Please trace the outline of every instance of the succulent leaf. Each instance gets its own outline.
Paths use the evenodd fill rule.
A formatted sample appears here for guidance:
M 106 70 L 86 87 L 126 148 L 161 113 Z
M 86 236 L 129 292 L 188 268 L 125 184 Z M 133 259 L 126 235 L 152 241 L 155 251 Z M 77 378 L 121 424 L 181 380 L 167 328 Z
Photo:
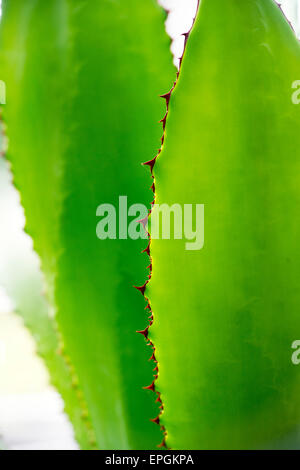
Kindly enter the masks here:
M 186 251 L 186 240 L 151 240 L 153 273 L 145 294 L 150 298 L 154 319 L 148 335 L 156 346 L 159 374 L 156 384 L 164 404 L 161 422 L 167 429 L 167 444 L 174 449 L 234 449 L 275 447 L 282 437 L 294 432 L 300 421 L 300 406 L 299 397 L 300 373 L 291 361 L 291 344 L 299 336 L 300 278 L 299 230 L 300 224 L 300 191 L 299 187 L 300 109 L 292 103 L 292 83 L 300 77 L 300 47 L 292 30 L 273 0 L 202 0 L 196 22 L 187 45 L 177 86 L 171 96 L 167 121 L 165 143 L 154 167 L 156 204 L 205 204 L 205 243 L 202 250 Z
M 141 203 L 149 207 L 153 197 L 150 173 L 140 164 L 154 157 L 159 146 L 162 130 L 158 122 L 165 113 L 165 104 L 158 96 L 169 88 L 175 75 L 167 37 L 164 31 L 164 14 L 155 0 L 130 0 L 125 2 L 104 0 L 93 1 L 58 0 L 50 2 L 42 0 L 6 1 L 3 5 L 3 21 L 1 27 L 1 71 L 7 84 L 7 103 L 5 115 L 10 143 L 8 157 L 12 164 L 15 184 L 20 191 L 26 217 L 26 230 L 32 237 L 47 280 L 49 301 L 55 306 L 57 321 L 70 359 L 75 368 L 96 436 L 96 446 L 103 449 L 135 449 L 154 448 L 161 440 L 160 428 L 150 421 L 157 413 L 156 399 L 142 388 L 152 380 L 151 351 L 136 331 L 148 325 L 145 301 L 133 286 L 143 284 L 147 278 L 149 259 L 144 250 L 148 240 L 99 240 L 96 235 L 97 207 L 104 203 L 118 207 L 118 198 L 123 195 L 128 197 L 128 204 Z

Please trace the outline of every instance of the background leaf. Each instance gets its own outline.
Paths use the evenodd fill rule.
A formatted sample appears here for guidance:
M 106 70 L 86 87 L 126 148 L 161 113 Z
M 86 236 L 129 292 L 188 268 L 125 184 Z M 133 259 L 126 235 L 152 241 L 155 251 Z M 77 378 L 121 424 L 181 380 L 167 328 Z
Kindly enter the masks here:
M 91 431 L 87 422 L 83 418 L 83 405 L 80 391 L 76 383 L 76 378 L 67 358 L 60 353 L 61 345 L 54 318 L 51 315 L 51 310 L 43 293 L 44 285 L 37 255 L 33 252 L 31 239 L 23 232 L 22 219 L 15 210 L 16 201 L 18 196 L 11 183 L 11 178 L 7 163 L 2 157 L 0 163 L 0 223 L 1 227 L 0 236 L 0 283 L 11 301 L 13 310 L 22 317 L 25 325 L 31 333 L 35 341 L 37 353 L 44 361 L 49 371 L 51 382 L 57 389 L 65 401 L 65 410 L 68 414 L 73 425 L 76 439 L 83 448 L 90 448 Z M 3 138 L 1 133 L 0 138 L 1 147 Z
M 14 1 L 6 0 L 3 4 L 3 18 L 1 28 L 1 68 L 7 87 L 7 102 L 5 113 L 10 143 L 8 156 L 12 164 L 15 184 L 20 191 L 27 221 L 26 229 L 34 241 L 34 248 L 40 256 L 48 287 L 48 298 L 55 307 L 57 320 L 64 339 L 66 350 L 76 370 L 96 436 L 96 445 L 103 449 L 140 449 L 156 447 L 161 439 L 159 427 L 149 421 L 158 414 L 152 393 L 141 389 L 152 381 L 152 364 L 147 361 L 152 352 L 145 345 L 143 337 L 135 332 L 148 325 L 144 298 L 132 285 L 142 285 L 147 277 L 149 260 L 146 254 L 140 255 L 148 242 L 144 240 L 98 240 L 96 236 L 96 208 L 102 203 L 118 204 L 118 196 L 128 195 L 128 204 L 143 203 L 149 207 L 152 198 L 150 173 L 139 164 L 154 157 L 159 146 L 162 129 L 157 123 L 165 114 L 165 104 L 158 96 L 170 88 L 175 74 L 163 23 L 165 17 L 155 0 L 102 1 L 60 1 L 46 2 L 39 0 Z

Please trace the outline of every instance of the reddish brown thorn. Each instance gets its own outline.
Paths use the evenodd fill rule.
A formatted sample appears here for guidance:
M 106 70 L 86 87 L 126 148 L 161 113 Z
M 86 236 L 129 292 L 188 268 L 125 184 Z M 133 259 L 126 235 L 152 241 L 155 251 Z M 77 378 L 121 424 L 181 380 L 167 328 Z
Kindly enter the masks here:
M 149 257 L 150 255 L 150 242 L 149 242 L 147 247 L 141 252 L 143 253 L 147 253 Z
M 146 229 L 146 226 L 148 222 L 149 215 L 148 215 L 143 219 L 138 220 L 138 223 L 142 224 L 144 229 Z
M 167 108 L 168 108 L 170 100 L 171 95 L 171 91 L 165 94 L 159 96 L 167 101 L 166 102 Z
M 151 307 L 149 303 L 148 303 L 146 307 L 145 308 L 146 311 L 147 309 L 151 311 Z
M 143 388 L 143 389 L 148 390 L 155 392 L 155 385 L 154 380 L 151 384 L 151 385 L 144 387 Z
M 147 282 L 142 286 L 132 286 L 135 288 L 144 296 L 144 295 L 146 288 Z
M 184 39 L 184 48 L 186 48 L 187 41 L 189 37 L 190 33 L 191 32 L 186 32 L 188 33 L 183 33 Z
M 136 331 L 136 333 L 142 334 L 147 340 L 148 336 L 148 331 L 149 327 L 148 327 L 146 328 L 144 329 L 146 330 Z
M 152 355 L 149 360 L 149 361 L 154 360 L 152 361 L 157 362 L 155 356 L 154 351 Z
M 151 419 L 149 420 L 152 421 L 154 423 L 159 425 L 160 421 L 159 416 L 155 417 L 157 418 Z
M 164 134 L 161 138 L 161 143 L 163 146 L 164 142 L 165 136 Z
M 163 404 L 162 403 L 162 401 L 160 397 L 160 393 L 158 391 L 157 394 L 157 398 L 155 402 Z
M 158 372 L 158 366 L 156 366 L 153 370 L 154 372 Z
M 153 182 L 150 188 L 153 192 L 154 194 L 155 192 L 155 183 Z
M 165 130 L 167 117 L 168 116 L 168 112 L 167 111 L 165 115 L 159 122 L 163 124 L 163 130 Z
M 165 437 L 164 436 L 162 443 L 157 446 L 159 448 L 167 448 L 167 446 Z
M 151 173 L 153 170 L 153 168 L 155 164 L 157 156 L 156 158 L 156 155 L 153 159 L 146 162 L 142 163 L 143 165 L 147 165 L 150 167 Z

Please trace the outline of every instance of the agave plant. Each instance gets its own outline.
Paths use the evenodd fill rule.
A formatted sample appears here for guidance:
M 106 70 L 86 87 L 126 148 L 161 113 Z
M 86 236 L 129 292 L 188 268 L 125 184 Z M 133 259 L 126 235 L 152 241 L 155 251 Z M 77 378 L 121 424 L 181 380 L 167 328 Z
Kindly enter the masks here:
M 291 360 L 291 345 L 299 330 L 300 283 L 299 234 L 299 140 L 300 112 L 291 99 L 293 82 L 300 78 L 300 44 L 274 0 L 202 0 L 177 77 L 164 28 L 165 13 L 155 0 L 98 1 L 54 0 L 4 0 L 0 36 L 0 71 L 7 88 L 7 102 L 2 111 L 9 144 L 6 153 L 26 216 L 26 230 L 40 259 L 47 292 L 42 299 L 29 275 L 24 297 L 24 285 L 16 284 L 11 293 L 17 300 L 18 310 L 37 339 L 38 348 L 50 370 L 52 380 L 63 397 L 81 448 L 120 449 L 153 449 L 159 444 L 170 449 L 277 448 L 296 431 L 300 421 L 299 392 L 300 374 Z M 153 199 L 160 204 L 205 204 L 205 241 L 203 249 L 188 251 L 184 239 L 127 239 L 127 227 L 117 224 L 115 237 L 99 240 L 96 235 L 97 207 L 104 203 L 117 208 L 120 196 L 126 196 L 128 205 L 143 204 L 151 211 Z M 155 207 L 152 211 L 150 237 L 155 229 Z M 288 440 L 286 446 L 299 447 L 299 442 Z

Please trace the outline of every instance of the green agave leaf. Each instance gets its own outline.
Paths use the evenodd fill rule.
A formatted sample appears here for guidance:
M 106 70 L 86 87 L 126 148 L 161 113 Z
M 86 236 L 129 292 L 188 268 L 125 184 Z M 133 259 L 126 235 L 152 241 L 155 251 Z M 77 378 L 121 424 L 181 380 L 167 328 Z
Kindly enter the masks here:
M 300 77 L 300 46 L 279 8 L 272 0 L 202 0 L 196 23 L 189 40 L 177 86 L 172 95 L 167 123 L 165 144 L 154 168 L 157 204 L 205 204 L 205 245 L 200 251 L 186 251 L 186 240 L 153 240 L 151 246 L 153 266 L 152 279 L 147 289 L 154 315 L 154 322 L 149 337 L 154 341 L 159 368 L 157 386 L 165 406 L 161 421 L 167 430 L 167 443 L 172 448 L 215 449 L 269 448 L 282 445 L 282 438 L 297 430 L 300 422 L 300 369 L 291 363 L 292 342 L 299 338 L 300 322 L 300 253 L 299 249 L 300 205 L 300 108 L 292 103 L 292 83 Z M 299 441 L 284 445 L 300 447 Z
M 70 85 L 71 80 L 68 65 L 69 39 L 67 1 L 44 2 L 31 0 L 2 1 L 3 14 L 1 21 L 1 75 L 6 84 L 7 104 L 3 109 L 4 118 L 9 126 L 8 132 L 9 146 L 7 157 L 11 162 L 14 175 L 14 183 L 21 193 L 21 200 L 25 209 L 27 222 L 26 229 L 33 238 L 35 250 L 40 254 L 43 270 L 47 277 L 48 296 L 53 302 L 53 285 L 56 269 L 58 247 L 59 219 L 63 196 L 60 186 L 63 172 L 62 155 L 68 143 L 68 137 L 62 133 L 66 115 L 64 111 L 71 96 Z
M 140 254 L 147 246 L 147 240 L 99 240 L 96 236 L 96 209 L 102 203 L 118 205 L 118 196 L 128 196 L 128 205 L 142 203 L 149 207 L 153 198 L 150 173 L 140 164 L 155 157 L 162 131 L 157 122 L 165 114 L 165 104 L 158 96 L 169 89 L 175 74 L 163 25 L 164 15 L 155 0 L 97 1 L 54 0 L 50 2 L 39 0 L 6 1 L 3 6 L 3 22 L 1 26 L 1 73 L 7 85 L 7 102 L 5 113 L 10 143 L 8 157 L 11 161 L 15 184 L 20 190 L 26 217 L 26 230 L 32 237 L 48 282 L 48 297 L 55 307 L 57 320 L 70 359 L 75 368 L 96 436 L 96 446 L 105 449 L 135 449 L 154 448 L 161 440 L 161 430 L 149 420 L 156 417 L 158 411 L 151 392 L 142 389 L 152 381 L 152 363 L 148 361 L 151 351 L 136 332 L 146 327 L 148 320 L 145 300 L 132 285 L 143 285 L 147 277 L 148 254 Z
M 62 355 L 58 353 L 60 346 L 60 341 L 54 319 L 50 315 L 49 306 L 43 293 L 43 280 L 40 271 L 37 256 L 33 253 L 31 240 L 22 230 L 20 214 L 14 212 L 18 199 L 16 192 L 12 185 L 7 163 L 0 158 L 0 223 L 1 227 L 0 236 L 0 286 L 5 288 L 6 293 L 12 301 L 15 312 L 21 316 L 25 325 L 34 337 L 37 352 L 44 361 L 49 371 L 51 382 L 59 391 L 65 402 L 65 410 L 68 414 L 73 425 L 77 441 L 85 448 L 90 448 L 91 432 L 89 425 L 83 418 L 84 404 L 80 395 L 80 391 L 76 385 L 76 379 L 70 365 Z M 0 135 L 0 145 L 2 140 Z
M 61 173 L 61 164 L 59 156 L 63 148 L 64 138 L 59 136 L 62 126 L 61 111 L 66 100 L 66 95 L 58 92 L 65 82 L 66 42 L 66 8 L 64 2 L 53 2 L 49 5 L 26 0 L 13 2 L 9 1 L 3 2 L 3 16 L 1 20 L 1 79 L 5 81 L 9 105 L 3 107 L 4 118 L 11 126 L 8 137 L 17 136 L 11 142 L 9 149 L 18 157 L 17 164 L 8 152 L 8 157 L 18 170 L 14 175 L 14 182 L 18 189 L 22 187 L 21 197 L 24 208 L 30 207 L 27 223 L 26 231 L 39 234 L 33 239 L 36 250 L 41 256 L 41 262 L 47 277 L 47 293 L 52 302 L 51 310 L 42 292 L 45 290 L 37 261 L 25 241 L 25 235 L 19 234 L 19 227 L 14 226 L 11 217 L 5 215 L 9 208 L 5 209 L 11 197 L 10 178 L 6 165 L 2 162 L 1 172 L 2 220 L 7 216 L 7 223 L 1 235 L 2 247 L 2 256 L 1 282 L 13 302 L 16 310 L 23 318 L 26 325 L 35 339 L 38 353 L 44 360 L 49 370 L 52 383 L 58 390 L 64 399 L 66 411 L 69 415 L 74 428 L 76 439 L 83 448 L 91 448 L 93 432 L 86 416 L 86 408 L 74 369 L 67 354 L 62 355 L 62 342 L 53 317 L 53 280 L 55 273 L 55 258 L 54 254 L 57 249 L 57 238 L 60 194 L 59 189 L 59 177 Z M 55 77 L 46 80 L 54 72 Z M 48 19 L 43 25 L 42 17 Z

